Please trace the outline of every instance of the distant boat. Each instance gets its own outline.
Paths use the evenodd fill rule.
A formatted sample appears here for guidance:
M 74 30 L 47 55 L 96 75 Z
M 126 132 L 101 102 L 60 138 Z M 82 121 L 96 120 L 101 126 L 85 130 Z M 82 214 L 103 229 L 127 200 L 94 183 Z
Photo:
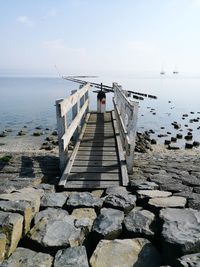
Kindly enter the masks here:
M 173 74 L 178 74 L 179 73 L 176 67 L 173 72 Z
M 165 71 L 161 71 L 160 73 L 161 75 L 165 75 Z

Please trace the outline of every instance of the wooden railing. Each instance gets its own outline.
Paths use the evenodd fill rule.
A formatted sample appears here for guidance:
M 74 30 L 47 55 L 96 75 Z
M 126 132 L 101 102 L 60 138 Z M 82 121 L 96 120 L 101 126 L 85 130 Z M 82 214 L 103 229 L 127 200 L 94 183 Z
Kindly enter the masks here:
M 70 141 L 72 137 L 76 138 L 78 135 L 83 124 L 86 115 L 89 109 L 89 91 L 90 85 L 86 84 L 78 90 L 73 90 L 71 96 L 65 99 L 61 99 L 56 101 L 57 126 L 58 132 L 59 153 L 60 163 L 60 170 L 63 171 L 65 167 L 68 160 L 68 146 Z M 68 113 L 72 110 L 72 115 L 71 124 L 68 120 Z
M 114 109 L 118 126 L 122 144 L 124 149 L 125 149 L 126 155 L 126 160 L 128 172 L 130 175 L 133 171 L 133 167 L 134 153 L 135 148 L 136 128 L 137 124 L 138 106 L 138 102 L 128 100 L 128 96 L 126 91 L 122 90 L 122 87 L 116 83 L 113 83 L 114 95 L 113 99 Z

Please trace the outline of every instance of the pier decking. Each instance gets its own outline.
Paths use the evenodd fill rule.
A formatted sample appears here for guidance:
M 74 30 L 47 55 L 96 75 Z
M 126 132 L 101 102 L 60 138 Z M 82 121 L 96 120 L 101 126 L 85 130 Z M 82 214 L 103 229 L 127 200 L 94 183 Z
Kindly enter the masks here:
M 129 101 L 119 87 L 113 100 L 114 106 L 114 110 L 105 113 L 89 112 L 88 107 L 89 103 L 88 98 L 89 85 L 86 85 L 78 91 L 65 100 L 56 101 L 57 109 L 58 135 L 60 154 L 60 163 L 62 174 L 59 184 L 62 187 L 72 189 L 80 189 L 103 188 L 120 185 L 125 186 L 128 184 L 128 173 L 133 167 L 133 155 L 135 143 L 135 138 L 137 110 L 137 103 Z M 80 130 L 72 153 L 69 158 L 67 153 L 69 141 L 76 131 Z M 73 120 L 69 126 L 67 126 L 67 118 L 66 114 L 72 107 Z M 79 103 L 82 97 L 82 104 Z M 84 120 L 84 123 L 80 123 Z

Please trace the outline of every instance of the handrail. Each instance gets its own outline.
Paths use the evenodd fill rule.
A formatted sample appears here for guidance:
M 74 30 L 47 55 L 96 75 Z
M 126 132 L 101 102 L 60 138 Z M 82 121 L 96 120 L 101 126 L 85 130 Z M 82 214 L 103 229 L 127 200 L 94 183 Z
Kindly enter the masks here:
M 72 91 L 72 95 L 65 99 L 61 99 L 56 101 L 57 126 L 58 132 L 59 153 L 60 163 L 60 170 L 63 171 L 65 167 L 68 160 L 68 146 L 70 141 L 72 137 L 73 136 L 77 135 L 77 132 L 80 132 L 80 129 L 83 125 L 83 120 L 84 120 L 89 108 L 89 92 L 90 86 L 91 85 L 87 84 L 83 86 L 78 90 L 79 91 L 75 90 Z M 67 116 L 68 112 L 72 109 L 72 120 L 70 125 L 68 126 L 67 120 Z
M 122 144 L 126 153 L 126 160 L 128 172 L 131 174 L 133 172 L 133 168 L 134 152 L 135 148 L 136 128 L 137 123 L 138 107 L 138 102 L 132 101 L 130 101 L 126 95 L 126 91 L 123 91 L 121 86 L 116 83 L 113 83 L 114 96 L 113 98 L 114 110 L 115 112 Z

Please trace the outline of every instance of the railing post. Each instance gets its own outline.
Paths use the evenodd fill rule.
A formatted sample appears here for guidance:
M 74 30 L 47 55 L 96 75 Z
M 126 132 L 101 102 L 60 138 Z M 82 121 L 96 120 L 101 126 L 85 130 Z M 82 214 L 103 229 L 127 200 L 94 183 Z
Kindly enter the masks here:
M 133 169 L 134 155 L 135 147 L 136 133 L 137 127 L 136 129 L 137 124 L 138 108 L 138 103 L 136 102 L 134 102 L 134 107 L 131 113 L 133 113 L 128 116 L 128 125 L 127 130 L 129 137 L 130 141 L 130 145 L 129 152 L 126 157 L 128 173 L 131 174 L 133 173 Z
M 80 109 L 80 99 L 79 99 L 76 104 L 72 107 L 72 122 L 78 114 Z M 78 125 L 76 130 L 75 131 L 73 135 L 73 140 L 76 140 L 79 134 L 80 128 L 79 130 L 80 126 Z M 71 93 L 72 96 L 74 94 L 78 91 L 76 90 L 72 90 Z
M 58 136 L 59 150 L 60 168 L 61 173 L 64 169 L 68 159 L 68 148 L 64 149 L 64 143 L 62 137 L 65 133 L 67 129 L 67 115 L 61 116 L 61 108 L 60 103 L 64 100 L 62 99 L 56 101 L 56 108 L 57 126 Z

